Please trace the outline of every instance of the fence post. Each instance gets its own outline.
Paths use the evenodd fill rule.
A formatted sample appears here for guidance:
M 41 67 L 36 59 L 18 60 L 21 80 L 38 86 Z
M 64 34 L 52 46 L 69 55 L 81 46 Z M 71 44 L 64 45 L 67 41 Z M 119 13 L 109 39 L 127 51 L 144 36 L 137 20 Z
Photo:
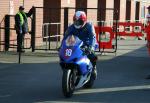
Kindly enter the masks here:
M 31 42 L 32 52 L 36 51 L 35 50 L 35 40 L 36 26 L 36 8 L 34 6 L 33 9 L 34 7 L 33 12 L 32 24 L 31 31 Z
M 9 46 L 10 32 L 10 28 L 9 30 L 10 26 L 10 15 L 5 15 L 5 51 L 8 51 L 9 50 Z
M 117 42 L 118 30 L 118 26 L 119 14 L 118 16 L 119 13 L 117 9 L 114 10 L 115 20 L 115 28 L 112 28 L 115 30 L 113 30 L 115 33 L 116 42 L 115 43 L 116 46 L 115 51 L 117 51 L 118 47 L 117 43 L 118 41 Z
M 64 34 L 67 29 L 68 27 L 68 7 L 65 7 L 64 10 Z

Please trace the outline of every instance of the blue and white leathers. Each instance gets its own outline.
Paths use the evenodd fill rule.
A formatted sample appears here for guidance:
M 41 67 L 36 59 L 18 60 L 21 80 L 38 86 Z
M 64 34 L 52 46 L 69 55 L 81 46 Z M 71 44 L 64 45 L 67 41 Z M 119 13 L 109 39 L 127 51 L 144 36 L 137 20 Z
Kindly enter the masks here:
M 67 64 L 75 64 L 79 66 L 79 68 L 81 75 L 85 75 L 89 72 L 91 72 L 93 67 L 89 59 L 88 58 L 81 49 L 82 44 L 83 46 L 83 41 L 80 40 L 77 36 L 71 35 L 69 36 L 65 39 L 62 41 L 61 47 L 59 52 L 60 62 L 60 63 L 64 64 L 62 63 Z

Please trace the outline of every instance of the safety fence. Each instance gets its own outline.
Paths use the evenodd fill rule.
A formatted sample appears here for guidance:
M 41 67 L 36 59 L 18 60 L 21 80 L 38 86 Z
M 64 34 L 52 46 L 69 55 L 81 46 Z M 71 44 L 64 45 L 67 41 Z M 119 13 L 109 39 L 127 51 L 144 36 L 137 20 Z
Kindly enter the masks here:
M 111 53 L 116 52 L 117 48 L 117 39 L 114 32 L 113 33 L 113 29 L 111 27 L 107 27 L 95 26 L 96 36 L 97 41 L 99 45 L 99 51 L 102 52 L 113 52 Z M 114 51 L 105 51 L 109 49 L 112 49 Z
M 100 48 L 100 50 L 103 49 L 101 50 L 108 49 L 115 49 L 112 51 L 116 51 L 117 49 L 117 37 L 121 37 L 122 36 L 132 38 L 132 37 L 135 38 L 141 37 L 146 38 L 143 36 L 145 36 L 144 34 L 146 33 L 145 30 L 146 27 L 145 26 L 143 23 L 138 21 L 137 23 L 137 21 L 133 22 L 134 21 L 130 22 L 128 21 L 124 22 L 118 22 L 120 21 L 115 22 L 110 22 L 111 25 L 109 26 L 104 25 L 107 23 L 103 22 L 103 26 L 95 26 L 96 33 L 97 37 L 97 40 L 100 46 L 99 50 Z
M 135 37 L 144 36 L 143 33 L 145 29 L 145 26 L 140 22 L 116 22 L 109 20 L 111 21 L 93 21 L 93 20 L 89 18 L 90 22 L 92 22 L 95 26 L 97 40 L 99 44 L 99 53 L 100 51 L 104 52 L 105 49 L 110 49 L 114 50 L 111 52 L 116 52 L 117 48 L 117 36 L 128 36 Z M 59 48 L 61 41 L 63 37 L 63 33 L 65 28 L 65 26 L 61 26 L 65 24 L 65 23 L 60 22 L 54 23 L 51 22 L 47 23 L 42 23 L 37 21 L 41 21 L 41 18 L 36 17 L 34 21 L 36 21 L 35 27 L 35 31 L 30 31 L 35 32 L 35 36 L 33 35 L 25 35 L 24 46 L 25 44 L 24 49 L 30 49 L 32 48 L 34 50 L 56 50 Z M 0 28 L 0 46 L 1 50 L 6 50 L 6 51 L 10 48 L 14 48 L 10 50 L 16 50 L 17 42 L 17 36 L 15 32 L 14 23 L 14 16 L 10 15 L 7 15 L 3 21 L 5 21 L 5 28 L 4 26 Z M 28 26 L 32 29 L 33 28 L 31 24 L 33 17 L 31 20 L 31 18 L 27 21 L 31 21 L 29 22 L 30 26 Z M 68 16 L 68 25 L 70 24 L 72 20 L 69 19 L 70 16 Z M 111 17 L 112 12 L 109 14 Z M 30 47 L 34 45 L 36 47 Z M 90 14 L 89 13 L 88 15 L 90 16 Z M 113 19 L 111 18 L 110 18 L 108 19 Z M 37 12 L 36 15 L 38 14 Z M 34 43 L 36 44 L 31 44 Z M 92 13 L 91 14 L 92 15 L 93 15 Z M 32 38 L 32 42 L 31 40 Z
M 62 41 L 59 39 L 63 37 L 61 36 L 64 36 L 59 34 L 59 29 L 61 25 L 61 23 L 44 23 L 42 26 L 42 36 L 36 37 L 37 38 L 43 38 L 43 42 L 38 46 L 36 46 L 36 50 L 55 50 L 59 48 L 60 46 L 60 42 Z M 51 27 L 56 27 L 56 34 L 55 35 L 50 32 Z M 52 41 L 52 38 L 54 38 L 56 39 Z
M 135 36 L 136 37 L 143 36 L 144 27 L 143 23 L 139 22 L 118 22 L 117 27 L 118 25 L 117 30 L 118 28 L 118 35 L 121 36 Z
M 145 27 L 145 32 L 147 32 L 146 41 L 147 39 L 147 45 L 149 56 L 150 54 L 150 20 L 147 24 L 146 29 Z
M 93 25 L 97 26 L 101 25 L 102 26 L 113 26 L 113 21 L 114 9 L 112 8 L 105 9 L 93 8 L 71 8 L 73 7 L 65 8 L 51 8 L 39 7 L 35 7 L 35 22 L 36 20 L 35 29 L 35 45 L 33 49 L 35 49 L 32 51 L 39 50 L 57 50 L 60 46 L 61 41 L 63 37 L 64 33 L 68 27 L 68 26 L 72 24 L 73 20 L 73 16 L 76 10 L 83 10 L 86 12 L 87 16 L 87 19 L 89 23 L 90 21 Z M 107 22 L 103 20 L 104 16 L 106 21 L 107 19 Z M 105 11 L 106 15 L 101 16 L 103 15 Z M 44 16 L 39 16 L 39 15 L 43 15 Z M 42 22 L 43 20 L 43 24 Z M 99 50 L 100 52 L 100 49 Z
M 15 26 L 14 15 L 6 15 L 4 19 L 1 21 L 0 26 L 0 51 L 6 51 L 10 50 L 12 51 L 16 51 L 17 45 L 17 36 Z M 31 45 L 31 36 L 26 34 L 24 40 L 23 45 L 24 43 L 24 48 L 22 49 L 29 49 L 31 48 L 30 43 Z M 28 20 L 29 27 L 29 31 L 31 27 L 31 23 L 32 21 L 30 17 Z

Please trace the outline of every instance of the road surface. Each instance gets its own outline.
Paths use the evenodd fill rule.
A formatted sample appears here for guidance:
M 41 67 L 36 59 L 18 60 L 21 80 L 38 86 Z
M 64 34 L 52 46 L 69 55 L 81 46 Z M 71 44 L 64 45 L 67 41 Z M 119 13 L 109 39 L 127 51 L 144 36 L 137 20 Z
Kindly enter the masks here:
M 106 53 L 100 56 L 97 64 L 98 72 L 98 77 L 92 89 L 80 89 L 75 92 L 72 98 L 67 99 L 63 97 L 61 86 L 62 71 L 59 65 L 58 58 L 57 56 L 31 56 L 33 55 L 27 56 L 23 55 L 21 64 L 16 63 L 12 63 L 12 60 L 8 61 L 8 56 L 10 60 L 12 56 L 5 55 L 6 57 L 4 60 L 4 55 L 5 54 L 1 55 L 0 64 L 0 103 L 150 103 L 150 80 L 145 79 L 150 73 L 150 59 L 147 52 L 145 45 L 145 41 L 139 45 L 127 46 L 118 45 L 118 50 L 116 54 L 110 54 Z

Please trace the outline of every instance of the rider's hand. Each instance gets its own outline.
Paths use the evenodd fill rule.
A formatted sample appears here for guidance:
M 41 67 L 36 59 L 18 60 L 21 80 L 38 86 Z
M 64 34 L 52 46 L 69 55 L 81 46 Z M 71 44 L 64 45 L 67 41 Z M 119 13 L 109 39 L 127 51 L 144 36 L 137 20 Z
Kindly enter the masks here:
M 82 46 L 81 49 L 84 53 L 84 54 L 89 55 L 87 54 L 91 54 L 91 48 L 87 46 Z

